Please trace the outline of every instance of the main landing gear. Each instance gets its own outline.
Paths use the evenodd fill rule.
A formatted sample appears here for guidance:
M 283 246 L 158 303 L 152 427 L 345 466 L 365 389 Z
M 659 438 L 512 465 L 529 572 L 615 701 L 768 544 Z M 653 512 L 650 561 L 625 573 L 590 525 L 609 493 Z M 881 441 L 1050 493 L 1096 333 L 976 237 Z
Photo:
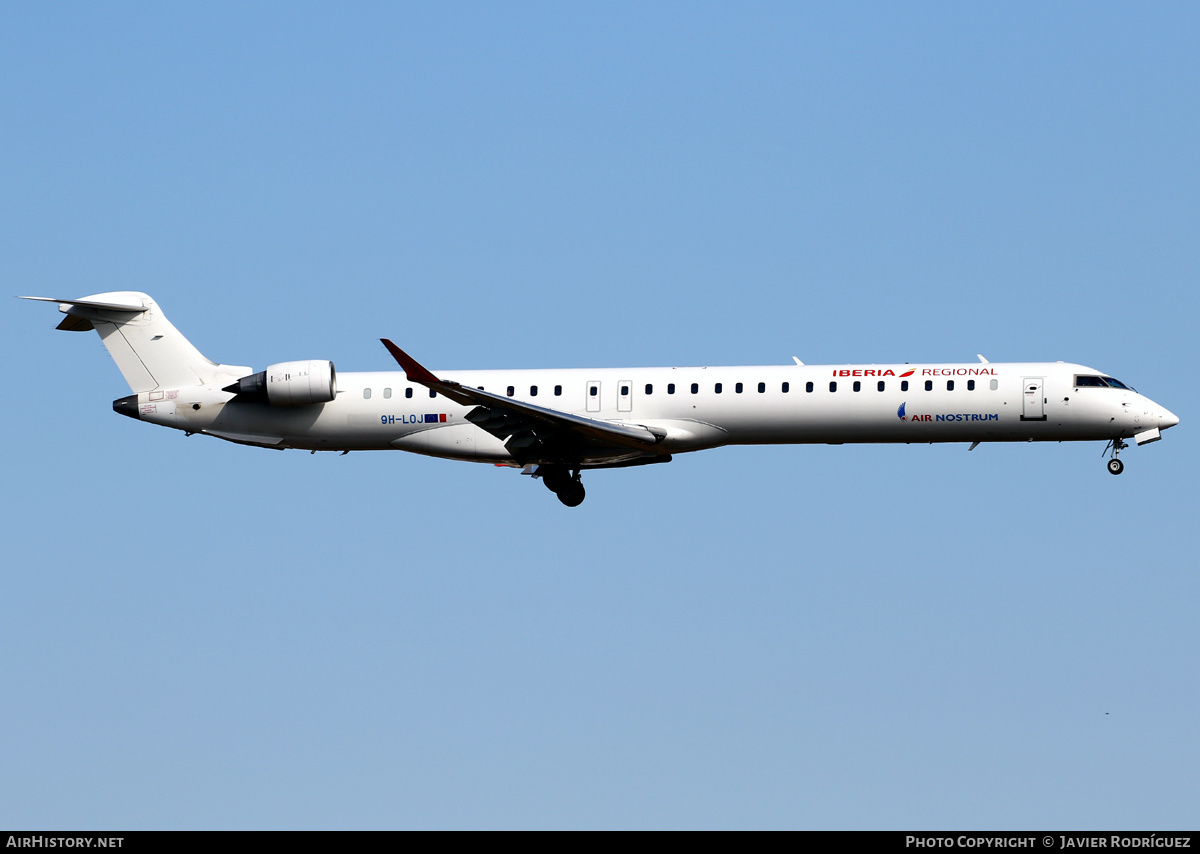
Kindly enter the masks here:
M 1107 468 L 1110 473 L 1114 475 L 1118 475 L 1122 473 L 1124 469 L 1124 464 L 1119 460 L 1118 456 L 1121 450 L 1129 446 L 1119 438 L 1115 438 L 1109 442 L 1105 449 L 1105 453 L 1111 449 L 1111 458 L 1107 463 Z
M 562 503 L 569 507 L 575 507 L 582 503 L 586 495 L 585 490 L 580 478 L 580 473 L 578 469 L 571 471 L 566 466 L 558 465 L 543 465 L 538 468 L 537 473 L 547 488 L 554 492 Z

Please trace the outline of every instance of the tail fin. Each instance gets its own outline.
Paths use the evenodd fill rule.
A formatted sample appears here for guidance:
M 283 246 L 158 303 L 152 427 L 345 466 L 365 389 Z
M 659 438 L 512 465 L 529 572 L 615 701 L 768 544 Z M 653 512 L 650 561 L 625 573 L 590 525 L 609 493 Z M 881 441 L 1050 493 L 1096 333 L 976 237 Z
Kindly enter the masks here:
M 140 292 L 111 292 L 70 300 L 41 297 L 21 297 L 27 299 L 56 303 L 66 316 L 56 329 L 70 331 L 96 330 L 133 392 L 226 383 L 251 373 L 251 368 L 217 364 L 206 358 L 167 320 L 153 299 Z

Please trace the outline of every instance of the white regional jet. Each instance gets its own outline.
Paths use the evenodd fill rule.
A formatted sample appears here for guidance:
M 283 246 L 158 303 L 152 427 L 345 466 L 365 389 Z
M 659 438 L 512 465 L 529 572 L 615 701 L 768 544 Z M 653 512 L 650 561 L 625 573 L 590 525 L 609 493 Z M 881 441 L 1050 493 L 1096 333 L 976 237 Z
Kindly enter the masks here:
M 970 442 L 972 450 L 981 442 L 1106 440 L 1111 474 L 1124 469 L 1118 457 L 1130 436 L 1141 446 L 1180 420 L 1168 410 L 1099 370 L 1067 363 L 979 363 L 814 366 L 698 367 L 431 372 L 387 339 L 381 340 L 404 372 L 336 373 L 330 361 L 293 361 L 269 365 L 265 371 L 215 363 L 202 356 L 172 325 L 149 295 L 114 291 L 73 300 L 25 297 L 57 304 L 65 317 L 57 328 L 72 331 L 96 330 L 134 393 L 113 402 L 114 411 L 139 420 L 248 445 L 316 451 L 403 450 L 438 457 L 519 467 L 544 483 L 568 507 L 584 501 L 581 470 L 670 462 L 673 454 L 733 444 Z

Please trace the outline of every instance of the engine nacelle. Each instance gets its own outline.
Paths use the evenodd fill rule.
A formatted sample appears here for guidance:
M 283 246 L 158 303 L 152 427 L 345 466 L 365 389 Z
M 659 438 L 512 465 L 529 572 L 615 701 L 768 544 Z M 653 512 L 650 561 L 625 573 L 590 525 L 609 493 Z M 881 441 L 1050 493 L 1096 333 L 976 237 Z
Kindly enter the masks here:
M 264 399 L 272 406 L 299 406 L 333 401 L 336 396 L 336 372 L 332 362 L 321 360 L 282 362 L 269 366 L 266 370 L 250 376 L 244 377 L 223 389 L 244 397 Z

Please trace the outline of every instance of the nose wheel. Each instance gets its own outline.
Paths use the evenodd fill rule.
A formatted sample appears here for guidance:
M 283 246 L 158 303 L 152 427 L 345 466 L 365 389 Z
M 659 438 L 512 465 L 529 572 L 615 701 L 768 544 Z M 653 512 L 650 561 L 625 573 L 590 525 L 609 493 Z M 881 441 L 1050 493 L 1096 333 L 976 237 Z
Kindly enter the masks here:
M 1119 459 L 1119 455 L 1120 451 L 1129 446 L 1119 438 L 1111 440 L 1104 450 L 1106 451 L 1111 450 L 1111 458 L 1106 465 L 1108 471 L 1114 475 L 1118 475 L 1122 473 L 1124 469 L 1124 465 Z

